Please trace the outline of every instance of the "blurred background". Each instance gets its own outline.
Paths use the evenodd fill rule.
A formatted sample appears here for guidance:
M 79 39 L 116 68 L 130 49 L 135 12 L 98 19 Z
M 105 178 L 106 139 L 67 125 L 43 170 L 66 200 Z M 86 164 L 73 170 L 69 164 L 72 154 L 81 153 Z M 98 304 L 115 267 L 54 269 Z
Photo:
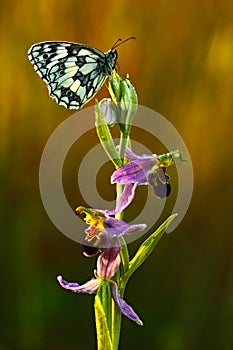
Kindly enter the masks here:
M 193 162 L 195 177 L 195 186 L 192 201 L 184 220 L 172 234 L 164 236 L 154 253 L 130 280 L 126 293 L 126 299 L 134 308 L 145 324 L 140 328 L 124 317 L 120 349 L 192 350 L 207 349 L 233 349 L 233 237 L 230 225 L 232 214 L 232 167 L 233 49 L 233 1 L 190 0 L 98 1 L 56 0 L 44 1 L 16 0 L 12 2 L 2 0 L 0 5 L 1 71 L 0 165 L 1 173 L 1 241 L 0 350 L 23 349 L 96 349 L 92 296 L 71 294 L 58 286 L 56 275 L 61 274 L 68 280 L 84 282 L 92 276 L 96 259 L 87 259 L 82 256 L 80 244 L 70 240 L 56 229 L 50 221 L 41 202 L 38 179 L 39 164 L 43 149 L 50 135 L 59 124 L 73 113 L 58 105 L 48 96 L 47 89 L 33 69 L 27 58 L 27 50 L 35 42 L 50 40 L 62 40 L 86 43 L 104 51 L 108 51 L 118 38 L 125 38 L 132 35 L 138 40 L 129 42 L 118 49 L 119 61 L 122 71 L 129 74 L 138 94 L 140 104 L 156 110 L 168 119 L 180 133 L 188 148 Z M 73 166 L 65 168 L 65 181 L 70 202 L 76 207 L 80 202 Z M 90 136 L 74 149 L 76 154 L 84 152 L 90 145 Z M 140 242 L 134 242 L 129 247 L 132 254 Z M 103 88 L 97 98 L 107 96 L 107 90 Z M 108 185 L 111 196 L 115 192 Z

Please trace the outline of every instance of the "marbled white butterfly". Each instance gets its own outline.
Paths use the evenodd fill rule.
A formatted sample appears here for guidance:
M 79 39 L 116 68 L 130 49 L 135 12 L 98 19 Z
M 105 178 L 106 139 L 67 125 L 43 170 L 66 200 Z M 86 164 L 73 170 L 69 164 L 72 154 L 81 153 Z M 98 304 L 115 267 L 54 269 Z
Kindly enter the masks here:
M 84 44 L 68 42 L 56 42 L 51 41 L 34 44 L 28 51 L 28 57 L 37 73 L 47 84 L 50 96 L 55 99 L 57 103 L 69 109 L 79 109 L 95 95 L 115 68 L 118 55 L 115 49 L 124 42 L 135 38 L 131 37 L 123 41 L 119 39 L 108 52 L 103 52 L 90 46 Z

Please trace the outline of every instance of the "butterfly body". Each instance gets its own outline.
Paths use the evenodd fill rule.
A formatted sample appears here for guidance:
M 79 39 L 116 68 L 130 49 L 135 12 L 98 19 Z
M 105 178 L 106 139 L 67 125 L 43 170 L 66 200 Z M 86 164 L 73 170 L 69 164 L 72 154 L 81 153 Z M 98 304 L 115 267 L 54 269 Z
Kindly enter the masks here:
M 28 50 L 28 57 L 37 73 L 47 84 L 50 96 L 56 100 L 58 104 L 62 105 L 69 109 L 79 109 L 95 95 L 103 85 L 106 80 L 112 73 L 115 67 L 117 60 L 117 51 L 113 48 L 107 52 L 103 52 L 88 45 L 68 42 L 57 42 L 49 41 L 35 44 Z

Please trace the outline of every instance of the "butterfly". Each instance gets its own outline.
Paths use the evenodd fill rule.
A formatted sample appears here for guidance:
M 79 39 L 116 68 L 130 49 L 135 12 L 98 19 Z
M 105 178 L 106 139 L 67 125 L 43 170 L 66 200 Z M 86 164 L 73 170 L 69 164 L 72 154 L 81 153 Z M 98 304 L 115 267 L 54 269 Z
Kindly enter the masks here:
M 28 51 L 28 57 L 34 68 L 38 74 L 46 83 L 51 97 L 55 99 L 58 104 L 70 109 L 79 109 L 90 100 L 91 100 L 100 89 L 108 77 L 110 77 L 117 63 L 118 53 L 117 55 L 116 47 L 131 39 L 135 39 L 134 37 L 130 37 L 125 40 L 119 39 L 108 52 L 103 52 L 95 48 L 85 44 L 61 41 L 53 41 L 41 42 L 33 45 Z

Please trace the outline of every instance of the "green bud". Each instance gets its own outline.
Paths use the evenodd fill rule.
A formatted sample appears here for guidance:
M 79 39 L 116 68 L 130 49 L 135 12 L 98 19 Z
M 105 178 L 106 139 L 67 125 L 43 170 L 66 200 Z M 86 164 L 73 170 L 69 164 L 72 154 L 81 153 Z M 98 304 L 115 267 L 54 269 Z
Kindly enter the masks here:
M 110 78 L 109 79 L 109 87 L 108 87 L 110 95 L 114 103 L 116 103 L 120 102 L 121 96 L 121 84 L 122 78 L 118 75 L 119 74 L 115 71 L 114 70 Z

